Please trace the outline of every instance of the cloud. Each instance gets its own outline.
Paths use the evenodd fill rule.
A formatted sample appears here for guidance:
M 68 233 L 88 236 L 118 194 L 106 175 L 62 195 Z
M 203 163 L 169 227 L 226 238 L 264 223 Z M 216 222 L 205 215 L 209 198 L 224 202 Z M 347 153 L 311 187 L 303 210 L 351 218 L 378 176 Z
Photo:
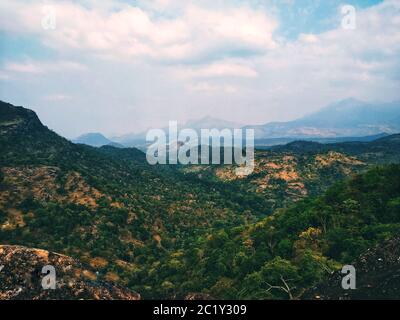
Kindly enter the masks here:
M 140 58 L 168 62 L 179 62 L 189 60 L 207 59 L 211 56 L 227 56 L 239 51 L 251 54 L 259 54 L 277 46 L 272 35 L 278 24 L 273 17 L 247 6 L 229 6 L 222 11 L 218 11 L 198 6 L 190 3 L 183 6 L 181 15 L 172 17 L 165 17 L 159 12 L 152 14 L 136 6 L 121 5 L 112 11 L 105 11 L 103 7 L 94 6 L 89 8 L 82 5 L 69 2 L 51 2 L 46 6 L 28 1 L 2 1 L 0 18 L 2 30 L 20 33 L 30 33 L 38 35 L 45 45 L 60 50 L 76 50 L 110 59 L 136 59 Z M 55 30 L 43 30 L 42 21 L 46 14 L 53 14 L 56 22 Z M 159 6 L 167 5 L 168 1 L 158 1 Z M 52 8 L 48 13 L 45 8 Z
M 16 1 L 2 0 L 0 4 L 0 31 L 16 38 L 28 37 L 44 50 L 51 48 L 52 60 L 30 52 L 29 46 L 21 46 L 18 60 L 8 60 L 0 67 L 1 95 L 5 99 L 36 106 L 46 121 L 74 137 L 87 130 L 125 133 L 153 126 L 164 126 L 171 119 L 185 120 L 210 115 L 237 122 L 256 123 L 293 119 L 315 110 L 330 102 L 352 96 L 364 100 L 399 100 L 400 72 L 400 1 L 387 0 L 380 4 L 357 10 L 357 27 L 354 31 L 341 29 L 340 6 L 329 5 L 332 10 L 329 30 L 316 32 L 306 28 L 297 30 L 294 37 L 286 37 L 281 31 L 289 21 L 290 25 L 302 11 L 310 11 L 309 7 L 294 3 L 287 22 L 268 2 L 261 6 L 259 1 L 216 1 L 140 0 L 133 2 L 112 0 L 98 1 L 91 0 L 46 2 L 56 9 L 56 30 L 43 30 L 41 23 L 43 18 L 42 5 L 36 1 L 20 0 Z M 64 94 L 74 99 L 63 99 Z M 322 8 L 326 2 L 318 2 Z
M 72 98 L 71 96 L 63 94 L 49 94 L 51 95 L 44 96 L 43 99 L 47 101 L 51 101 L 53 102 L 69 100 Z
M 394 89 L 399 83 L 390 77 L 390 69 L 400 71 L 400 22 L 398 18 L 400 11 L 400 3 L 395 1 L 387 1 L 374 7 L 357 11 L 357 28 L 353 30 L 345 30 L 340 27 L 317 35 L 309 34 L 300 34 L 298 41 L 282 43 L 279 49 L 268 52 L 257 63 L 258 71 L 262 78 L 261 83 L 267 79 L 273 79 L 273 87 L 284 87 L 289 94 L 296 95 L 297 91 L 308 101 L 317 106 L 332 100 L 352 95 L 366 100 L 377 99 L 398 99 L 399 95 Z M 341 16 L 336 18 L 340 22 Z
M 252 65 L 244 61 L 230 60 L 221 60 L 223 61 L 214 62 L 209 64 L 191 67 L 181 67 L 175 72 L 178 77 L 187 78 L 231 78 L 235 77 L 254 78 L 258 76 L 257 72 Z
M 196 82 L 198 83 L 190 84 L 187 86 L 189 90 L 197 92 L 208 93 L 214 93 L 218 92 L 219 93 L 223 92 L 224 93 L 233 94 L 237 92 L 238 90 L 237 88 L 231 85 L 227 84 L 213 84 L 209 82 Z
M 316 35 L 312 34 L 305 34 L 303 33 L 299 35 L 299 41 L 309 43 L 314 43 L 318 41 L 318 37 Z
M 31 63 L 9 63 L 5 65 L 5 70 L 14 72 L 23 73 L 39 73 L 43 72 L 43 69 L 39 68 L 38 65 Z
M 21 62 L 9 62 L 5 63 L 3 70 L 6 72 L 18 73 L 35 74 L 41 74 L 57 72 L 74 71 L 74 72 L 87 70 L 87 67 L 84 65 L 76 62 L 68 61 L 36 61 L 28 60 Z

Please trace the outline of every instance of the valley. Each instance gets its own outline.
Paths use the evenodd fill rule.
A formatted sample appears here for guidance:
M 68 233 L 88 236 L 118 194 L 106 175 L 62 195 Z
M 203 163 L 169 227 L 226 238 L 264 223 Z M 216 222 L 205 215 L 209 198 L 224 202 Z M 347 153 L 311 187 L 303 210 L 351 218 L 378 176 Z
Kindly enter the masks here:
M 342 264 L 351 262 L 370 247 L 399 233 L 399 185 L 400 135 L 391 135 L 366 142 L 345 142 L 328 144 L 300 141 L 256 151 L 254 172 L 244 178 L 233 174 L 235 166 L 183 165 L 149 165 L 143 152 L 137 149 L 106 146 L 98 148 L 72 143 L 45 127 L 33 111 L 0 101 L 0 245 L 17 245 L 57 252 L 79 260 L 97 272 L 98 281 L 110 281 L 139 293 L 143 299 L 178 299 L 195 294 L 202 294 L 221 299 L 279 299 L 298 298 L 309 288 L 325 278 Z M 290 295 L 276 288 L 282 279 L 292 279 L 296 288 Z

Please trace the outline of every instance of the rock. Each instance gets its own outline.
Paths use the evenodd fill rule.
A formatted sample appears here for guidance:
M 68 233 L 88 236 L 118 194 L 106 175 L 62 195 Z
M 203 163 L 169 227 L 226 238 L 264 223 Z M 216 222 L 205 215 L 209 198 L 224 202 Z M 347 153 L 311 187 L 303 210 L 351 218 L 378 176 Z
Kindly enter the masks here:
M 305 299 L 331 300 L 366 300 L 371 299 L 375 300 L 382 299 L 400 299 L 400 237 L 396 237 L 368 250 L 353 263 L 356 270 L 356 289 L 352 290 L 346 290 L 342 289 L 341 282 L 343 276 L 340 271 L 335 273 L 325 282 L 313 288 L 305 293 L 302 298 Z
M 79 261 L 67 256 L 39 249 L 34 249 L 21 246 L 0 245 L 0 266 L 4 267 L 0 270 L 0 300 L 50 300 L 54 299 L 71 300 L 110 300 L 114 299 L 121 300 L 140 300 L 140 295 L 120 286 L 103 281 L 97 281 L 94 276 L 88 277 L 87 274 L 92 275 L 96 273 L 92 270 L 82 265 Z M 43 289 L 42 281 L 48 284 L 46 281 L 49 277 L 49 271 L 42 273 L 44 266 L 53 266 L 56 274 L 55 281 L 55 289 Z

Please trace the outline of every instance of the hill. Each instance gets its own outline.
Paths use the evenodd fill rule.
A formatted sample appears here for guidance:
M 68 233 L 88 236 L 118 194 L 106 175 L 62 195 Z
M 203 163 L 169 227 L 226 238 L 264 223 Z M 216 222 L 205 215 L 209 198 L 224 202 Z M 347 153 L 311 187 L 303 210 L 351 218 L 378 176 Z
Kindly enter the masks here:
M 339 273 L 332 274 L 343 266 L 358 261 L 355 265 L 359 276 L 359 290 L 349 294 L 352 298 L 383 298 L 398 299 L 399 286 L 398 279 L 399 266 L 397 240 L 383 242 L 398 237 L 400 230 L 400 165 L 392 165 L 381 168 L 375 168 L 334 185 L 322 196 L 305 199 L 285 209 L 276 210 L 274 214 L 253 224 L 222 229 L 211 234 L 205 239 L 200 239 L 179 257 L 180 273 L 167 278 L 172 283 L 182 283 L 181 291 L 190 284 L 193 289 L 220 299 L 301 299 L 306 291 L 321 283 L 323 284 L 312 291 L 311 297 L 319 296 L 323 299 L 334 299 L 344 296 L 338 281 Z
M 247 176 L 237 176 L 235 173 L 236 165 L 209 166 L 205 165 L 193 166 L 181 166 L 180 170 L 189 175 L 195 176 L 202 180 L 222 183 L 228 188 L 233 186 L 245 194 L 252 193 L 264 196 L 268 204 L 268 208 L 275 209 L 287 206 L 293 202 L 311 196 L 315 196 L 320 194 L 337 181 L 357 172 L 362 172 L 375 165 L 390 163 L 400 163 L 400 135 L 390 135 L 367 142 L 347 142 L 324 144 L 308 141 L 295 141 L 285 145 L 274 146 L 264 150 L 255 150 L 255 167 L 253 173 Z
M 40 248 L 69 255 L 89 264 L 99 258 L 106 260 L 101 267 L 101 273 L 116 272 L 119 283 L 135 289 L 142 289 L 145 284 L 142 279 L 151 271 L 150 267 L 179 249 L 194 237 L 218 226 L 245 224 L 264 214 L 265 200 L 258 195 L 242 195 L 232 188 L 227 190 L 221 185 L 186 177 L 175 169 L 167 166 L 149 166 L 142 152 L 133 148 L 121 149 L 110 146 L 98 148 L 74 144 L 56 134 L 44 126 L 32 111 L 4 103 L 0 103 L 0 210 L 0 243 Z M 146 290 L 136 290 L 152 296 L 164 294 L 168 289 L 156 282 L 157 291 L 148 286 Z
M 351 142 L 369 142 L 390 135 L 386 133 L 379 133 L 379 134 L 357 137 L 332 137 L 328 138 L 312 137 L 304 137 L 300 139 L 304 141 L 316 142 L 326 144 L 330 143 Z M 256 148 L 261 149 L 270 149 L 272 146 L 283 145 L 300 140 L 297 138 L 292 138 L 286 137 L 288 138 L 281 138 L 261 139 L 255 140 L 255 144 Z

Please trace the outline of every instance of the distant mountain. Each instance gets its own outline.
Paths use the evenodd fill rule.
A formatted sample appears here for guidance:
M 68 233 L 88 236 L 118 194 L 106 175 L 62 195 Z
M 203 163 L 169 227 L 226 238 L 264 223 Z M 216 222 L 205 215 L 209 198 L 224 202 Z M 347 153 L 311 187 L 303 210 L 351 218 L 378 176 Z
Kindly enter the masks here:
M 379 104 L 375 103 L 366 103 L 353 98 L 349 98 L 329 105 L 314 113 L 305 116 L 299 119 L 287 122 L 272 122 L 261 125 L 249 125 L 243 126 L 242 124 L 215 118 L 210 116 L 205 117 L 188 121 L 182 125 L 178 124 L 180 129 L 186 128 L 190 128 L 200 132 L 200 129 L 227 129 L 241 128 L 245 129 L 249 128 L 255 130 L 256 146 L 269 146 L 287 143 L 300 139 L 324 143 L 328 143 L 348 141 L 371 141 L 382 136 L 400 132 L 400 101 L 396 102 Z M 146 144 L 145 140 L 147 131 L 136 134 L 129 134 L 119 137 L 112 138 L 112 140 L 128 147 L 134 146 L 146 149 Z M 169 128 L 164 128 L 167 133 Z
M 246 126 L 246 128 L 254 128 L 256 139 L 287 138 L 318 138 L 355 137 L 375 135 L 384 132 L 391 134 L 400 132 L 400 102 L 377 104 L 367 103 L 351 98 L 330 105 L 324 108 L 319 111 L 296 120 L 288 122 L 273 122 L 262 125 Z
M 196 130 L 196 131 L 202 129 L 219 129 L 219 130 L 227 128 L 229 129 L 240 128 L 244 125 L 238 123 L 211 117 L 212 116 L 207 116 L 200 119 L 192 120 L 187 121 L 184 125 L 183 128 L 188 128 Z
M 142 133 L 138 134 L 129 134 L 117 137 L 112 137 L 112 140 L 121 145 L 125 147 L 134 147 L 145 150 L 146 148 L 146 135 L 145 133 Z
M 112 145 L 114 142 L 110 140 L 100 133 L 89 133 L 82 135 L 77 138 L 71 142 L 73 142 L 79 144 L 84 144 L 96 147 L 100 147 L 106 145 Z
M 226 128 L 229 129 L 241 128 L 244 124 L 241 124 L 212 117 L 210 116 L 206 116 L 199 119 L 194 119 L 190 120 L 183 124 L 178 123 L 179 130 L 188 128 L 196 131 L 200 134 L 200 129 L 216 129 L 221 130 Z M 133 146 L 142 149 L 146 149 L 146 138 L 147 130 L 146 132 L 136 133 L 127 134 L 122 136 L 117 137 L 113 137 L 112 140 L 121 144 L 127 147 L 131 147 Z M 163 130 L 168 134 L 168 127 L 163 128 Z

